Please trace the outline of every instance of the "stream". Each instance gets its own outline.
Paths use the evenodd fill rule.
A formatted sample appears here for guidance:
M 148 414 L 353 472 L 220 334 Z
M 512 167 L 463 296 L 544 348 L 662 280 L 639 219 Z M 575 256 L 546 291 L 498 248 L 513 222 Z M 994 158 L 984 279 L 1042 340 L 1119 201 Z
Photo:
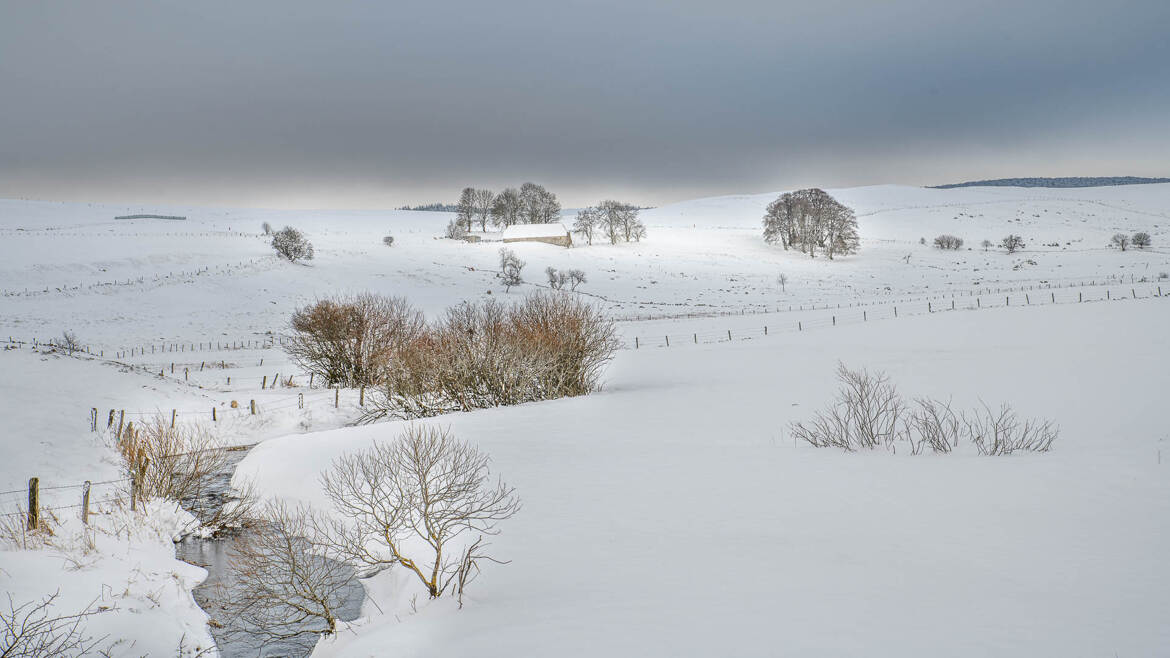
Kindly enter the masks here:
M 210 630 L 222 658 L 285 657 L 303 658 L 310 655 L 318 640 L 317 634 L 308 634 L 285 640 L 273 641 L 263 637 L 231 632 L 231 620 L 221 618 L 221 607 L 217 602 L 224 594 L 224 589 L 243 588 L 249 584 L 240 580 L 232 569 L 228 556 L 233 544 L 250 531 L 246 528 L 237 531 L 218 533 L 213 537 L 205 538 L 190 535 L 176 543 L 176 557 L 184 561 L 208 569 L 208 577 L 193 590 L 194 601 L 210 616 Z M 224 470 L 211 478 L 209 486 L 196 501 L 183 501 L 183 506 L 201 519 L 207 518 L 232 499 L 230 484 L 235 468 L 248 452 L 247 451 L 230 452 Z M 345 622 L 358 618 L 365 590 L 355 577 L 345 592 L 343 603 L 337 610 L 337 617 Z

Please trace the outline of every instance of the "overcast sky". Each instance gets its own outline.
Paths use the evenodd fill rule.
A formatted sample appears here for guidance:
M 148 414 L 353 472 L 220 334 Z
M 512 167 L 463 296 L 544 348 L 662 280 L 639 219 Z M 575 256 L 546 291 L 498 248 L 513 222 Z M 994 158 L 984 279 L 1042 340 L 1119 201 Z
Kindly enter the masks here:
M 612 197 L 646 205 L 716 194 L 882 183 L 934 184 L 993 177 L 1081 175 L 1170 176 L 1170 1 L 805 0 L 801 2 L 480 0 L 396 2 L 264 1 L 37 2 L 0 0 L 0 197 L 283 207 L 383 207 L 455 199 L 464 185 L 498 188 L 530 180 L 547 185 L 569 207 Z

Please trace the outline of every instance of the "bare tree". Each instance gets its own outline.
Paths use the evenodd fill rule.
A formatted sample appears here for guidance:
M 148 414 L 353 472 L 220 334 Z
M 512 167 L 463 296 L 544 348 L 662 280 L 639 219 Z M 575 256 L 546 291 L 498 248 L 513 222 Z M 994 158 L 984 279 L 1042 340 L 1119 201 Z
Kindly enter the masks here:
M 1123 233 L 1117 233 L 1112 236 L 1111 241 L 1112 245 L 1119 248 L 1122 251 L 1127 251 L 1130 241 L 1130 237 Z
M 600 211 L 595 207 L 588 207 L 578 211 L 573 228 L 574 232 L 581 234 L 587 240 L 587 244 L 591 245 L 596 231 L 599 227 L 600 221 Z
M 328 635 L 336 632 L 338 613 L 350 590 L 356 586 L 354 568 L 345 563 L 325 557 L 326 543 L 318 544 L 313 539 L 319 525 L 306 508 L 291 508 L 281 503 L 268 503 L 249 532 L 237 538 L 228 553 L 229 565 L 241 585 L 224 588 L 219 600 L 224 614 L 226 634 L 265 639 L 265 643 L 290 639 L 305 635 Z
M 314 256 L 314 250 L 312 245 L 301 232 L 294 228 L 287 226 L 273 234 L 271 245 L 278 255 L 292 262 L 300 260 L 311 260 Z
M 432 426 L 410 425 L 394 442 L 377 444 L 365 451 L 340 457 L 322 476 L 322 485 L 341 518 L 322 519 L 325 535 L 334 554 L 374 569 L 400 566 L 416 576 L 431 598 L 441 597 L 468 569 L 468 563 L 488 556 L 467 553 L 468 547 L 478 552 L 477 541 L 463 542 L 463 535 L 496 535 L 498 523 L 512 517 L 521 507 L 513 488 L 490 476 L 489 457 L 473 446 L 455 439 L 448 430 Z
M 306 371 L 317 375 L 330 385 L 338 384 L 353 387 L 371 385 L 377 382 L 389 359 L 406 344 L 421 335 L 424 325 L 422 315 L 403 298 L 364 293 L 359 295 L 320 300 L 295 311 L 290 322 L 293 332 L 284 340 L 284 348 L 290 359 Z
M 1000 246 L 1006 250 L 1010 254 L 1025 247 L 1025 243 L 1020 235 L 1010 234 L 1001 240 Z
M 465 187 L 462 191 L 456 206 L 456 212 L 455 223 L 466 232 L 471 232 L 476 211 L 476 205 L 477 201 L 475 188 Z
M 788 281 L 788 276 L 784 273 L 780 273 L 777 277 L 776 281 L 778 285 L 782 288 L 782 292 L 786 292 L 786 285 Z
M 992 241 L 985 239 L 981 241 L 981 246 L 985 252 L 986 251 L 989 250 L 993 245 Z
M 474 217 L 479 222 L 481 231 L 487 231 L 487 224 L 495 199 L 495 195 L 491 190 L 485 189 L 476 189 L 473 193 L 473 199 Z
M 500 258 L 501 278 L 506 288 L 506 292 L 510 292 L 510 288 L 520 285 L 523 281 L 521 273 L 526 263 L 517 257 L 512 250 L 505 248 L 501 248 L 499 252 Z
M 1152 242 L 1150 234 L 1146 232 L 1135 232 L 1132 237 L 1132 245 L 1140 249 L 1144 249 L 1151 246 Z
M 614 200 L 604 200 L 597 206 L 598 216 L 598 223 L 605 236 L 610 240 L 611 244 L 615 244 L 621 239 L 629 240 L 634 239 L 641 226 L 641 235 L 636 236 L 639 240 L 644 233 L 644 227 L 637 218 L 638 210 L 635 206 Z
M 521 201 L 519 192 L 513 188 L 506 188 L 494 198 L 491 210 L 491 220 L 494 225 L 501 228 L 506 228 L 519 222 L 521 213 Z
M 262 222 L 262 230 L 264 235 L 270 235 L 272 232 L 272 228 L 270 222 Z
M 585 271 L 578 269 L 570 269 L 568 275 L 571 290 L 575 291 L 578 285 L 587 282 Z
M 561 272 L 550 266 L 545 269 L 549 287 L 555 290 L 560 290 L 568 280 L 567 274 Z
M 551 193 L 542 186 L 529 182 L 522 185 L 519 192 L 520 208 L 520 216 L 522 221 L 536 224 L 553 222 L 559 217 L 561 209 L 560 205 L 555 194 Z
M 0 657 L 43 658 L 69 658 L 93 655 L 102 651 L 98 648 L 107 637 L 95 638 L 86 634 L 85 625 L 88 619 L 103 612 L 93 607 L 93 603 L 76 612 L 62 613 L 54 610 L 59 595 L 59 591 L 36 601 L 30 601 L 17 605 L 9 592 L 7 596 L 7 605 L 0 607 Z

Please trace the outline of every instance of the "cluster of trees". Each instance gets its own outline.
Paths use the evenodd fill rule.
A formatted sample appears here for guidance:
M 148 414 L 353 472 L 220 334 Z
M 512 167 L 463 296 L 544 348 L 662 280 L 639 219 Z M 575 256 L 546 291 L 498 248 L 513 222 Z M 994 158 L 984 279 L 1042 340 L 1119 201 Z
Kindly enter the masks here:
M 549 287 L 555 290 L 562 290 L 566 284 L 570 286 L 570 291 L 575 291 L 576 287 L 582 283 L 586 283 L 586 275 L 584 271 L 579 269 L 572 269 L 565 271 L 560 271 L 550 266 L 545 269 Z
M 835 255 L 855 253 L 859 247 L 858 225 L 853 211 L 839 202 L 821 189 L 812 188 L 786 193 L 768 205 L 763 221 L 765 241 L 770 244 L 780 242 L 785 249 L 795 248 L 814 257 L 818 247 L 831 260 Z
M 620 241 L 639 241 L 647 235 L 645 226 L 638 217 L 639 207 L 614 200 L 606 200 L 595 206 L 588 207 L 579 211 L 573 226 L 573 231 L 581 235 L 591 245 L 595 237 L 605 237 L 612 245 Z
M 1125 252 L 1131 245 L 1140 249 L 1143 249 L 1151 246 L 1152 242 L 1151 236 L 1146 232 L 1137 232 L 1130 236 L 1119 232 L 1111 237 L 1111 244 Z
M 1060 432 L 1050 421 L 1019 418 L 1007 403 L 995 410 L 985 404 L 969 412 L 955 413 L 948 402 L 922 397 L 906 402 L 885 374 L 849 369 L 839 363 L 837 375 L 840 386 L 836 399 L 823 411 L 816 413 L 809 423 L 795 423 L 791 427 L 794 436 L 816 447 L 836 447 L 848 451 L 883 448 L 896 452 L 899 446 L 916 455 L 925 452 L 950 453 L 959 447 L 961 439 L 966 439 L 980 455 L 1007 455 L 1017 451 L 1047 452 Z
M 936 237 L 933 242 L 936 248 L 946 250 L 959 250 L 965 242 L 959 237 L 947 234 L 943 234 Z
M 406 300 L 369 294 L 322 300 L 298 310 L 293 317 L 292 332 L 284 347 L 292 360 L 330 385 L 365 386 L 376 388 L 365 421 L 387 417 L 420 418 L 445 413 L 587 394 L 598 388 L 602 371 L 619 345 L 614 324 L 593 307 L 567 295 L 551 292 L 534 294 L 512 305 L 491 300 L 477 303 L 467 302 L 448 309 L 444 317 L 428 323 Z
M 556 196 L 540 185 L 527 181 L 518 189 L 508 187 L 497 194 L 488 189 L 464 188 L 455 207 L 456 217 L 454 223 L 463 232 L 471 231 L 478 224 L 479 230 L 486 231 L 489 220 L 493 226 L 502 228 L 521 223 L 550 223 L 556 221 L 561 211 L 561 206 Z

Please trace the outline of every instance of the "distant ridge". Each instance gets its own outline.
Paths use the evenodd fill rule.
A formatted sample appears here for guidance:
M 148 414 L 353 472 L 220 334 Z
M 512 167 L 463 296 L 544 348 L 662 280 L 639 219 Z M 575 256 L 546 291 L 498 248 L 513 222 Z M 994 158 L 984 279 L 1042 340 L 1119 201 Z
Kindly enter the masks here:
M 1170 183 L 1170 178 L 1147 178 L 1128 176 L 1119 177 L 1097 177 L 1013 178 L 972 181 L 945 185 L 927 186 L 934 189 L 945 189 L 980 186 L 1042 187 L 1047 188 L 1064 188 L 1109 186 L 1162 183 Z

